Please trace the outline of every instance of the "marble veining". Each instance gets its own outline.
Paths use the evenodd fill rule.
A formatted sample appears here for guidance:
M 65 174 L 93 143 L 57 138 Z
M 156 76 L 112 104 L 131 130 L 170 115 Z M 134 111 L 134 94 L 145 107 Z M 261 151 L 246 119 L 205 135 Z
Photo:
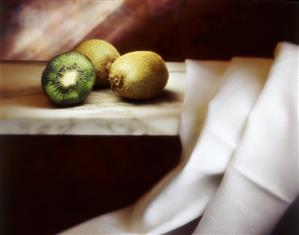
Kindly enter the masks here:
M 170 74 L 168 83 L 164 91 L 158 96 L 148 101 L 130 102 L 122 99 L 113 94 L 109 89 L 94 89 L 83 104 L 77 106 L 64 108 L 57 107 L 50 103 L 42 91 L 40 83 L 40 77 L 46 63 L 31 64 L 5 63 L 0 63 L 2 75 L 1 78 L 0 98 L 1 106 L 1 125 L 0 134 L 7 134 L 77 135 L 177 135 L 185 86 L 185 63 L 166 63 Z

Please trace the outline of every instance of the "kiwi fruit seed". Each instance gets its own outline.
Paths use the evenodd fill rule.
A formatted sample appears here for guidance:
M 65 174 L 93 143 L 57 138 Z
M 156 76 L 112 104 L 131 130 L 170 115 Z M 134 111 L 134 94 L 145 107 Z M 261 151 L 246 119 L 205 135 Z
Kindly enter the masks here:
M 81 42 L 76 48 L 75 46 L 75 51 L 77 51 L 83 54 L 89 58 L 92 62 L 95 68 L 96 72 L 96 85 L 101 86 L 105 86 L 109 85 L 108 77 L 111 64 L 113 63 L 115 59 L 119 57 L 120 55 L 116 48 L 114 46 L 107 42 L 103 40 L 97 39 L 91 39 Z
M 42 86 L 44 91 L 50 100 L 54 103 L 60 105 L 71 105 L 81 103 L 87 96 L 92 89 L 95 83 L 96 76 L 94 67 L 91 61 L 87 57 L 82 54 L 78 52 L 68 52 L 59 55 L 53 58 L 48 64 L 42 75 Z
M 136 51 L 134 52 L 130 52 L 119 57 L 112 65 L 110 71 L 109 78 L 112 90 L 117 94 L 122 97 L 130 99 L 146 99 L 151 98 L 155 96 L 163 90 L 167 83 L 168 79 L 168 71 L 165 63 L 161 57 L 157 53 L 150 51 Z

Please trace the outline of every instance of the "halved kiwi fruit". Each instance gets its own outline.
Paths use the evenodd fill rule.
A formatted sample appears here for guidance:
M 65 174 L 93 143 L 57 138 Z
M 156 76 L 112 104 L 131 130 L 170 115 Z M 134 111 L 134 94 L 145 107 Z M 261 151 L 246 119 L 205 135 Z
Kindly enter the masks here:
M 155 96 L 163 90 L 167 83 L 168 79 L 168 71 L 165 63 L 161 57 L 157 53 L 150 51 L 135 51 L 123 55 L 116 59 L 112 65 L 110 71 L 109 78 L 112 90 L 117 94 L 122 97 L 129 99 L 146 99 L 151 98 Z
M 82 54 L 78 52 L 67 52 L 59 55 L 53 58 L 48 64 L 42 75 L 42 86 L 44 91 L 49 99 L 54 103 L 60 105 L 72 105 L 80 103 L 85 100 L 87 96 L 92 89 L 94 85 L 96 77 L 95 69 L 91 61 L 87 57 Z

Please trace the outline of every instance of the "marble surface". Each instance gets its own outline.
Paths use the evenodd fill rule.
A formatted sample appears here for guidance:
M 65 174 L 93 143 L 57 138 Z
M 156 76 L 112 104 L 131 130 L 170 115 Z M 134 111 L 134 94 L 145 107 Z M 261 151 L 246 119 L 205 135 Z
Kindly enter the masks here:
M 128 102 L 116 96 L 108 89 L 96 89 L 90 94 L 85 102 L 78 106 L 64 108 L 60 108 L 51 104 L 43 93 L 40 83 L 41 74 L 45 66 L 44 62 L 27 63 L 13 62 L 8 63 L 2 62 L 0 65 L 0 91 L 1 123 L 0 134 L 35 134 L 76 135 L 178 135 L 179 123 L 185 85 L 185 63 L 174 63 L 168 62 L 167 65 L 170 75 L 168 83 L 164 91 L 158 96 L 151 100 L 140 102 Z

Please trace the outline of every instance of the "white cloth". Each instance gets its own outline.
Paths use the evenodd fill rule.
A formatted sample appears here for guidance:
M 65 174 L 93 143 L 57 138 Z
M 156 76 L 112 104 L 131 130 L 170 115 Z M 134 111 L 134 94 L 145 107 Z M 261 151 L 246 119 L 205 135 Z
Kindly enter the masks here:
M 163 234 L 191 221 L 203 214 L 203 218 L 194 234 L 263 234 L 271 229 L 277 220 L 299 192 L 298 173 L 297 118 L 298 56 L 298 47 L 284 42 L 278 48 L 274 64 L 271 59 L 249 58 L 233 58 L 231 62 L 212 61 L 207 62 L 187 60 L 187 86 L 181 119 L 180 135 L 183 146 L 182 162 L 145 195 L 133 206 L 98 217 L 68 230 L 61 234 Z
M 299 51 L 298 47 L 282 43 L 277 49 L 277 56 L 271 68 L 266 84 L 249 116 L 246 126 L 239 145 L 234 153 L 232 161 L 219 188 L 209 205 L 197 229 L 194 234 L 269 234 L 282 214 L 299 193 L 298 123 L 298 92 L 299 70 Z

